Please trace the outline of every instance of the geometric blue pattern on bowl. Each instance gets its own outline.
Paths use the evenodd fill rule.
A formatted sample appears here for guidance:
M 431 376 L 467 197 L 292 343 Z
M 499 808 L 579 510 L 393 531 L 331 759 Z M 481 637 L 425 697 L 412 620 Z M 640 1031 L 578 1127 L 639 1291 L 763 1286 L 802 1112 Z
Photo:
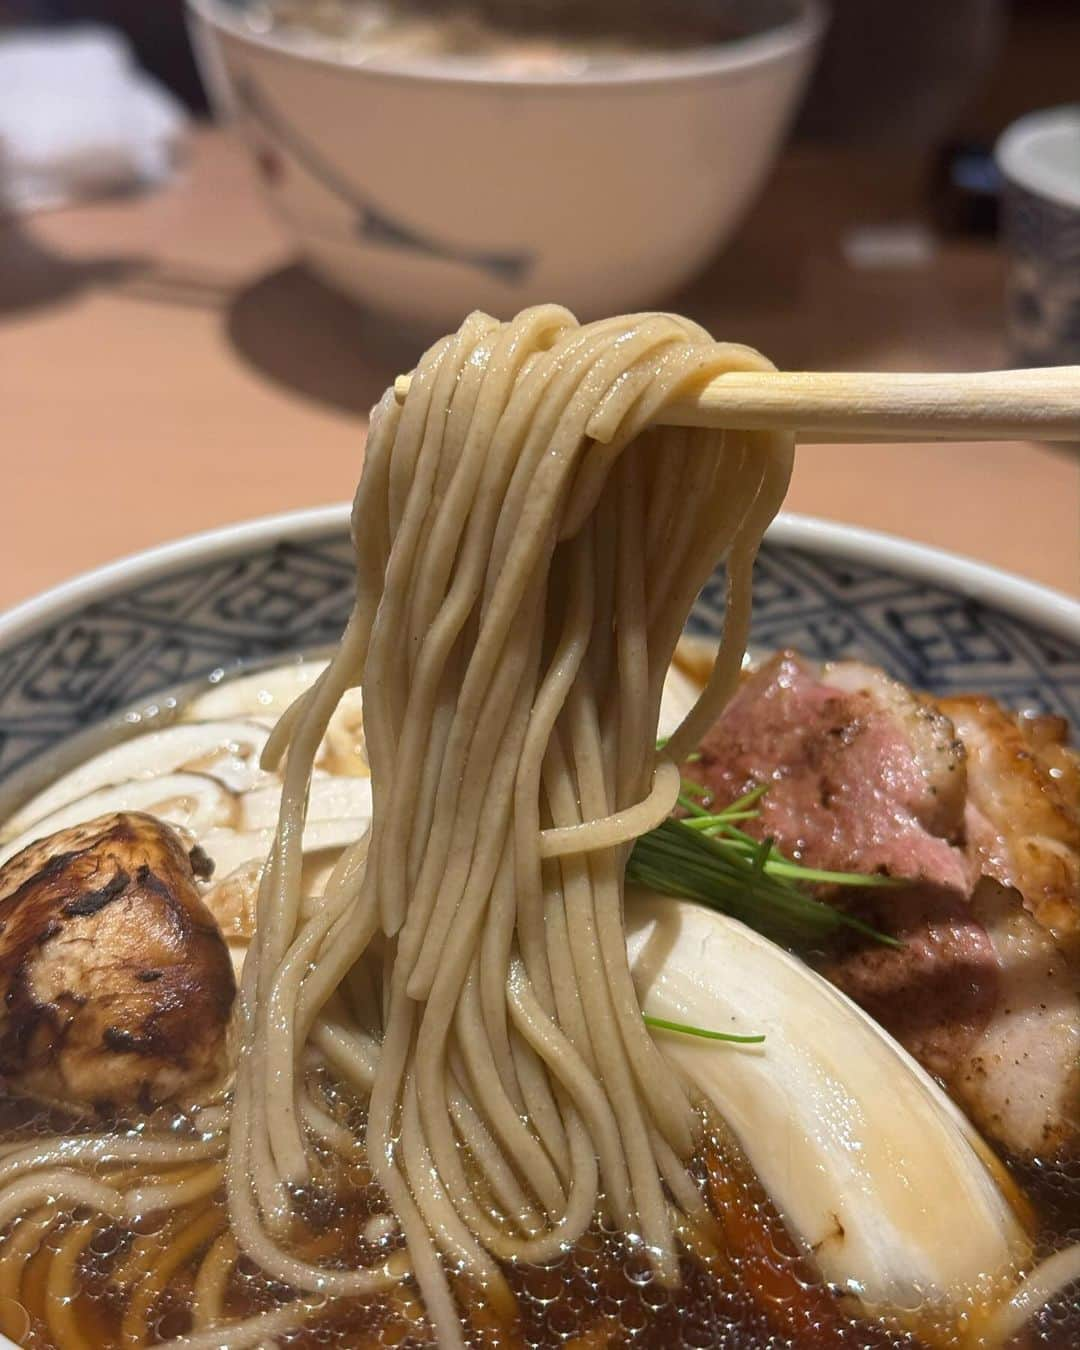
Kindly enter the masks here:
M 324 533 L 277 531 L 254 538 L 247 549 L 222 558 L 220 546 L 149 580 L 133 562 L 131 585 L 111 581 L 109 592 L 5 641 L 0 624 L 0 780 L 75 732 L 163 690 L 242 663 L 314 651 L 338 638 L 350 606 L 353 570 L 343 511 L 329 519 Z M 983 689 L 1010 705 L 1064 714 L 1080 726 L 1080 623 L 1048 626 L 950 586 L 945 576 L 931 581 L 836 552 L 782 543 L 783 528 L 764 547 L 756 570 L 752 643 L 759 651 L 791 646 L 816 659 L 859 654 L 914 686 L 941 693 Z M 691 625 L 699 632 L 717 632 L 724 585 L 718 577 L 702 595 Z

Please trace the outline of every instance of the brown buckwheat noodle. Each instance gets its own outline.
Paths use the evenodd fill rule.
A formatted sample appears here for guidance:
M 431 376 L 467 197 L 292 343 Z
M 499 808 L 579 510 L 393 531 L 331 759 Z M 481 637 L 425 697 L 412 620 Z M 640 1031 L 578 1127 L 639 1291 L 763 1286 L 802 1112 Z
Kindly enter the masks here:
M 791 473 L 792 439 L 787 434 L 659 427 L 665 406 L 723 371 L 768 369 L 765 359 L 673 315 L 646 314 L 581 325 L 565 309 L 542 305 L 505 324 L 477 312 L 421 359 L 401 407 L 389 391 L 374 411 L 353 517 L 357 598 L 342 641 L 326 672 L 278 724 L 265 756 L 285 767 L 279 827 L 261 882 L 256 930 L 242 977 L 232 1109 L 206 1115 L 218 1127 L 197 1144 L 155 1139 L 35 1147 L 1 1163 L 0 1217 L 32 1212 L 57 1195 L 115 1222 L 136 1186 L 180 1210 L 127 1317 L 132 1338 L 144 1334 L 151 1295 L 199 1243 L 207 1248 L 194 1277 L 192 1347 L 261 1345 L 336 1298 L 377 1293 L 412 1273 L 439 1343 L 456 1347 L 464 1339 L 450 1278 L 473 1280 L 496 1307 L 511 1300 L 500 1262 L 549 1260 L 581 1236 L 597 1216 L 640 1239 L 661 1282 L 677 1283 L 679 1214 L 703 1204 L 686 1167 L 696 1147 L 700 1115 L 644 1025 L 627 962 L 621 879 L 630 841 L 668 814 L 679 787 L 675 766 L 713 721 L 735 686 L 748 634 L 751 565 Z M 370 833 L 343 854 L 315 911 L 301 909 L 301 837 L 314 756 L 339 699 L 361 685 L 374 806 Z M 370 1266 L 324 1268 L 289 1247 L 295 1189 L 313 1181 L 315 1147 L 363 1155 L 378 1184 L 407 1250 Z M 705 693 L 666 748 L 655 750 L 662 683 L 694 597 L 721 560 L 728 564 L 724 642 Z M 228 1324 L 223 1292 L 241 1255 L 301 1294 L 295 1303 Z M 313 1063 L 368 1103 L 362 1139 L 324 1112 L 306 1085 Z M 226 1162 L 229 1229 L 198 1206 Z M 27 1258 L 16 1235 L 0 1253 L 0 1283 Z M 84 1164 L 106 1156 L 118 1167 L 90 1177 Z M 81 1248 L 74 1237 L 60 1249 L 68 1268 Z M 203 1165 L 170 1179 L 167 1162 Z
M 611 1220 L 643 1240 L 663 1280 L 678 1279 L 669 1198 L 695 1203 L 684 1167 L 695 1146 L 696 1112 L 644 1027 L 625 956 L 621 877 L 628 841 L 668 813 L 679 787 L 674 765 L 715 717 L 736 682 L 747 634 L 752 560 L 787 485 L 793 446 L 786 435 L 654 427 L 666 403 L 722 371 L 766 368 L 763 358 L 670 315 L 644 315 L 579 326 L 564 309 L 538 306 L 505 325 L 476 313 L 421 360 L 402 408 L 389 393 L 375 411 L 352 523 L 358 563 L 356 605 L 336 657 L 269 751 L 288 754 L 280 826 L 261 892 L 257 934 L 245 971 L 243 1043 L 230 1136 L 230 1207 L 235 1240 L 254 1259 L 303 1289 L 364 1293 L 389 1277 L 377 1269 L 329 1273 L 301 1268 L 278 1247 L 290 1187 L 307 1181 L 311 1163 L 297 1100 L 300 1051 L 311 1038 L 370 1100 L 365 1151 L 406 1239 L 411 1263 L 441 1341 L 460 1341 L 447 1266 L 498 1292 L 501 1259 L 544 1261 L 583 1234 L 602 1199 Z M 341 860 L 315 918 L 299 923 L 299 839 L 313 754 L 344 690 L 361 684 L 375 807 L 370 835 Z M 726 557 L 729 575 L 725 640 L 707 691 L 662 757 L 654 749 L 662 683 L 690 604 L 716 564 Z M 363 967 L 382 995 L 362 1019 L 326 1009 L 351 972 Z

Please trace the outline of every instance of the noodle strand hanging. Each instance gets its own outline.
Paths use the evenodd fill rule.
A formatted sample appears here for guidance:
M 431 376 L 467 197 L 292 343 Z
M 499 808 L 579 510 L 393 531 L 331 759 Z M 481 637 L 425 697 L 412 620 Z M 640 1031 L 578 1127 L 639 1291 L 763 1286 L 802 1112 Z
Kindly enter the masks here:
M 340 1294 L 372 1291 L 395 1277 L 385 1268 L 325 1271 L 287 1253 L 292 1188 L 306 1185 L 315 1166 L 302 1085 L 302 1049 L 312 1043 L 350 1083 L 369 1090 L 365 1155 L 407 1242 L 410 1264 L 441 1344 L 463 1340 L 450 1277 L 467 1279 L 495 1303 L 508 1297 L 499 1262 L 549 1260 L 582 1236 L 598 1209 L 645 1248 L 661 1282 L 679 1280 L 672 1210 L 700 1204 L 686 1169 L 700 1133 L 695 1102 L 648 1035 L 631 981 L 622 922 L 622 872 L 631 840 L 667 816 L 679 788 L 676 765 L 732 692 L 747 639 L 750 571 L 760 540 L 786 489 L 793 445 L 786 435 L 656 428 L 665 405 L 721 371 L 768 368 L 752 350 L 714 342 L 694 324 L 668 315 L 645 315 L 580 326 L 567 311 L 546 305 L 503 324 L 477 313 L 420 361 L 402 407 L 390 391 L 375 411 L 352 521 L 358 563 L 355 609 L 331 666 L 273 735 L 266 757 L 285 759 L 281 820 L 259 894 L 258 920 L 241 991 L 241 1042 L 228 1157 L 231 1230 L 246 1256 L 303 1290 Z M 370 835 L 341 859 L 313 916 L 303 919 L 299 886 L 304 805 L 315 751 L 345 690 L 362 687 L 374 807 Z M 700 703 L 663 753 L 653 752 L 663 679 L 691 603 L 721 560 L 729 569 L 728 619 L 716 668 Z M 345 991 L 365 984 L 377 992 L 360 1014 Z

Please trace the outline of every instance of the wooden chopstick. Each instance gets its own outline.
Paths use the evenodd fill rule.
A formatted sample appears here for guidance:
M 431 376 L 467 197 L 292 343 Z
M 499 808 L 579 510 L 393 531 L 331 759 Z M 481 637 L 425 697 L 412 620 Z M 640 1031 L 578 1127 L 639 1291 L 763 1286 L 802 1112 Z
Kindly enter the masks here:
M 719 426 L 743 430 L 774 428 L 794 430 L 800 442 L 977 440 L 1024 439 L 1080 442 L 1080 366 L 967 373 L 728 372 L 706 383 L 693 395 L 668 406 L 663 423 L 682 426 Z M 395 395 L 402 402 L 409 388 L 409 375 L 395 380 Z

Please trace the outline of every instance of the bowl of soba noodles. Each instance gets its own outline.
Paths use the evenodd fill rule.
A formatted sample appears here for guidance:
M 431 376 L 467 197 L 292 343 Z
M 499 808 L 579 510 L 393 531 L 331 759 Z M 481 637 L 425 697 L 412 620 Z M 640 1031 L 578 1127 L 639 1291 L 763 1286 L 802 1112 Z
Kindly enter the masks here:
M 795 111 L 824 26 L 820 0 L 623 0 L 454 0 L 187 0 L 193 39 L 213 102 L 251 150 L 266 198 L 308 264 L 328 283 L 407 326 L 444 331 L 475 305 L 504 316 L 556 293 L 583 316 L 642 308 L 673 292 L 720 248 L 756 196 Z
M 567 309 L 543 304 L 505 323 L 475 311 L 374 408 L 354 504 L 270 519 L 172 544 L 77 580 L 0 618 L 0 1332 L 23 1350 L 288 1347 L 728 1347 L 735 1350 L 1075 1348 L 1080 1332 L 1080 763 L 1070 735 L 1080 713 L 1080 604 L 948 554 L 779 512 L 793 460 L 790 433 L 666 426 L 664 413 L 705 378 L 771 368 L 763 356 L 670 314 L 637 315 L 581 325 Z

